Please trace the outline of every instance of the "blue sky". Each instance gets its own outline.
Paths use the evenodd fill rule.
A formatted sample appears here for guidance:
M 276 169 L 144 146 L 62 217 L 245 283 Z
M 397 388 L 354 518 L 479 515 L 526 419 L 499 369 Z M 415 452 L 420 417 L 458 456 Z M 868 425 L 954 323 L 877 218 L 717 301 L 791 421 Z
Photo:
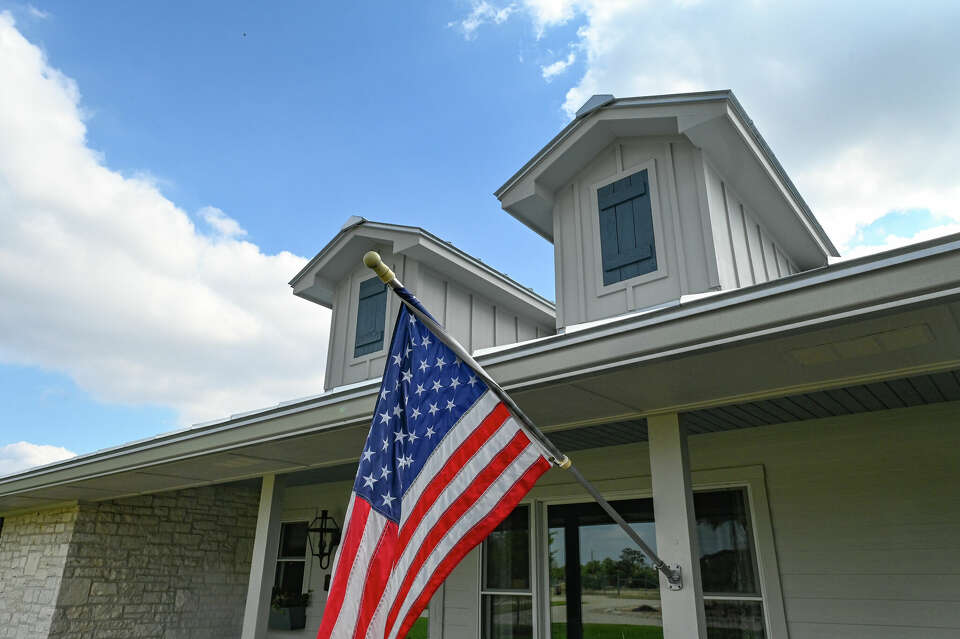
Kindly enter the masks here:
M 492 192 L 568 122 L 571 112 L 595 91 L 632 95 L 733 87 L 841 250 L 852 256 L 958 229 L 954 126 L 943 127 L 957 111 L 957 45 L 944 25 L 955 24 L 953 6 L 932 4 L 908 18 L 877 10 L 868 17 L 828 4 L 775 11 L 761 3 L 657 2 L 631 4 L 564 0 L 462 2 L 285 3 L 268 7 L 236 2 L 205 2 L 175 8 L 165 3 L 0 2 L 0 44 L 9 69 L 0 73 L 0 133 L 15 140 L 0 162 L 0 219 L 11 225 L 0 247 L 0 293 L 11 302 L 0 320 L 0 471 L 49 459 L 41 449 L 5 447 L 20 442 L 81 453 L 319 390 L 326 345 L 326 314 L 290 295 L 285 281 L 352 216 L 422 226 L 553 299 L 552 247 L 500 210 Z M 905 49 L 921 64 L 901 70 Z M 897 131 L 898 153 L 888 153 L 891 131 Z

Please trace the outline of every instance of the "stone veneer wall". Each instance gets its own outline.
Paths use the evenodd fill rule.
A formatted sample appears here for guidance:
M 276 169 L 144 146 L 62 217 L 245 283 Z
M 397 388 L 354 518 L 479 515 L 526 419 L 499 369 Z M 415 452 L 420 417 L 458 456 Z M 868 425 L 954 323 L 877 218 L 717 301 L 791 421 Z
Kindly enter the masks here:
M 42 639 L 47 637 L 55 611 L 55 605 L 68 555 L 69 544 L 79 509 L 74 506 L 5 518 L 0 536 L 0 639 Z
M 0 536 L 0 638 L 23 639 L 234 639 L 240 635 L 258 507 L 259 487 L 255 481 L 183 490 L 106 502 L 84 503 L 69 508 L 7 518 Z

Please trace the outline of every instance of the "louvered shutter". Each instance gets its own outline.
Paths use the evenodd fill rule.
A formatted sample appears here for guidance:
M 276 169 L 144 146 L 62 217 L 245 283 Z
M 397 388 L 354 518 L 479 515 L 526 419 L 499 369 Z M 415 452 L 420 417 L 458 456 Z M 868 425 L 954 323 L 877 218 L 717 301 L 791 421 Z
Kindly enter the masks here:
M 598 189 L 598 200 L 603 278 L 604 285 L 611 284 L 657 270 L 657 265 L 651 205 L 648 184 L 648 170 L 643 170 Z
M 375 277 L 361 283 L 360 287 L 358 307 L 354 358 L 378 351 L 383 347 L 387 295 L 386 286 L 379 278 Z

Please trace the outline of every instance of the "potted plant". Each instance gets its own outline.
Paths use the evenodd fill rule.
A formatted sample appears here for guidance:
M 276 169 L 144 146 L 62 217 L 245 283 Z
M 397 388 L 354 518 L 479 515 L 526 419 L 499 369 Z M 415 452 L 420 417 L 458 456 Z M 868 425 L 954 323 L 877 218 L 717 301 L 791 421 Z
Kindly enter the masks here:
M 311 592 L 293 594 L 274 590 L 271 601 L 271 607 L 268 625 L 270 629 L 285 630 L 294 630 L 306 628 L 306 608 L 309 604 Z

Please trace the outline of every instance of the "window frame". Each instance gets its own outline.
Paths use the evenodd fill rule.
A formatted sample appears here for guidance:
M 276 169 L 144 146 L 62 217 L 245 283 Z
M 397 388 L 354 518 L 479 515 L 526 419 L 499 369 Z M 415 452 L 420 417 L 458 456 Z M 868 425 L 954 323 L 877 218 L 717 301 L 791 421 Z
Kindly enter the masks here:
M 595 288 L 598 298 L 668 277 L 667 251 L 663 250 L 665 239 L 663 228 L 662 209 L 658 186 L 658 175 L 655 157 L 628 167 L 623 166 L 620 144 L 616 145 L 617 171 L 601 180 L 590 184 L 589 211 L 593 240 Z M 599 189 L 631 175 L 644 171 L 648 172 L 648 191 L 650 200 L 654 240 L 654 253 L 657 263 L 657 268 L 650 272 L 609 284 L 603 283 L 603 264 L 600 221 L 600 212 L 597 194 Z
M 309 543 L 305 548 L 303 557 L 293 557 L 281 555 L 283 538 L 283 527 L 287 524 L 303 524 L 309 527 L 311 521 L 300 518 L 291 518 L 289 519 L 282 519 L 279 523 L 279 529 L 277 539 L 276 560 L 274 563 L 274 583 L 271 592 L 273 592 L 278 586 L 276 578 L 276 571 L 280 563 L 302 563 L 304 567 L 303 576 L 301 580 L 300 594 L 306 592 L 304 588 L 306 584 L 309 588 L 309 578 L 307 574 L 307 560 L 309 549 Z
M 747 509 L 756 558 L 760 595 L 703 595 L 704 601 L 762 601 L 765 629 L 768 639 L 784 639 L 788 637 L 778 563 L 763 465 L 691 471 L 692 488 L 697 492 L 724 489 L 744 489 L 747 501 Z M 547 490 L 540 489 L 534 497 L 533 547 L 534 578 L 531 585 L 536 588 L 534 595 L 534 638 L 549 639 L 549 631 L 545 634 L 539 629 L 550 628 L 550 607 L 540 605 L 544 601 L 549 601 L 549 584 L 547 506 L 584 502 L 584 495 L 571 484 L 550 486 Z M 605 498 L 611 500 L 652 498 L 652 484 L 650 475 L 594 482 Z M 622 487 L 627 483 L 632 484 L 630 488 Z
M 536 511 L 538 511 L 538 503 L 532 499 L 523 499 L 515 507 L 527 506 L 528 510 L 528 536 L 530 587 L 529 591 L 510 589 L 484 589 L 484 580 L 486 540 L 480 543 L 478 581 L 478 594 L 477 598 L 478 614 L 477 636 L 483 638 L 483 600 L 484 596 L 504 595 L 509 596 L 531 596 L 531 616 L 533 637 L 540 637 L 539 607 L 542 596 L 539 592 L 538 584 L 536 530 Z

